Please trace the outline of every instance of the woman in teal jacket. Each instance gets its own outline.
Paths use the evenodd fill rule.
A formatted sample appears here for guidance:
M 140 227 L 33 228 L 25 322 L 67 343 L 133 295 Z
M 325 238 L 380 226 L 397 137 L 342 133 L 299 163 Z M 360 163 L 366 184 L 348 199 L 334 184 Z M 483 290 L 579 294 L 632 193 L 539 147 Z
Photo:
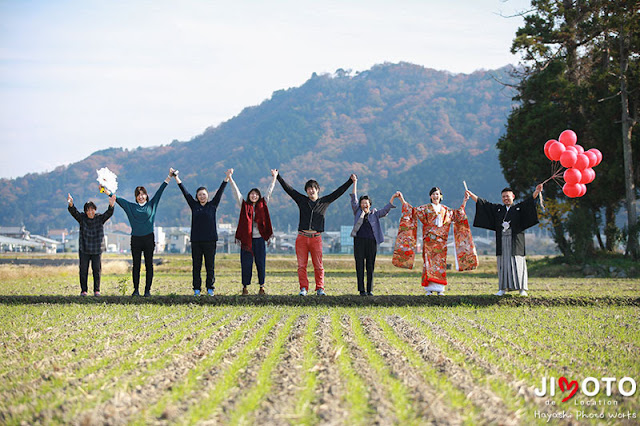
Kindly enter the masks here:
M 153 279 L 153 254 L 155 247 L 155 240 L 153 230 L 157 206 L 162 194 L 172 177 L 174 177 L 173 170 L 170 173 L 161 185 L 153 197 L 150 200 L 145 186 L 138 186 L 135 190 L 135 196 L 136 202 L 132 203 L 121 197 L 116 197 L 116 201 L 126 214 L 128 218 L 131 228 L 131 250 L 133 261 L 133 265 L 132 274 L 134 289 L 132 296 L 139 296 L 139 286 L 142 254 L 144 253 L 146 275 L 146 279 L 144 296 L 148 298 L 151 294 L 150 291 Z

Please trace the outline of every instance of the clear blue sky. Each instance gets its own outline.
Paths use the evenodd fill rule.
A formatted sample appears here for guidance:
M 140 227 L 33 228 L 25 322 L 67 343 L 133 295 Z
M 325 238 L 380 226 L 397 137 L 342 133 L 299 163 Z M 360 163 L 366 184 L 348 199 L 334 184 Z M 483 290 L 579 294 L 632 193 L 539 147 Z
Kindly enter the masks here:
M 523 23 L 521 17 L 503 18 L 528 9 L 529 0 L 460 0 L 449 2 L 430 0 L 334 0 L 230 1 L 198 0 L 166 1 L 107 0 L 57 1 L 0 0 L 0 177 L 15 177 L 34 172 L 40 172 L 81 160 L 97 150 L 112 147 L 130 147 L 164 145 L 175 139 L 187 140 L 238 114 L 244 107 L 259 104 L 277 90 L 301 85 L 314 73 L 332 72 L 339 68 L 363 71 L 378 63 L 404 61 L 451 72 L 469 73 L 479 69 L 491 69 L 519 62 L 509 51 L 516 29 Z

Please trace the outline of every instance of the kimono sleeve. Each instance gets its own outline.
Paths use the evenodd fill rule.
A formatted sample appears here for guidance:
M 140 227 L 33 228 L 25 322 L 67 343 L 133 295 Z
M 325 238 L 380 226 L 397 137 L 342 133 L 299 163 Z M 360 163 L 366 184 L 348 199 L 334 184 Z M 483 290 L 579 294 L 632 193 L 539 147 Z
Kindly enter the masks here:
M 520 222 L 521 230 L 523 231 L 539 223 L 535 201 L 534 197 L 529 197 L 517 205 L 520 207 Z
M 478 197 L 476 205 L 476 212 L 473 224 L 473 226 L 490 230 L 496 231 L 496 219 L 497 205 L 488 202 L 482 198 Z
M 414 264 L 417 233 L 417 219 L 413 207 L 406 202 L 402 207 L 402 213 L 399 225 L 398 233 L 396 238 L 392 262 L 396 267 L 412 269 Z

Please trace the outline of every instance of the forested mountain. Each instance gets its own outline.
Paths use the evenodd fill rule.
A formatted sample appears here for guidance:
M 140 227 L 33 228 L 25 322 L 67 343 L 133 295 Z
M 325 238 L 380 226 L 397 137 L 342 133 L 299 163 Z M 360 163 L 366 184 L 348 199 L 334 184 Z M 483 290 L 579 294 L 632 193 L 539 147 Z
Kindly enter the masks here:
M 224 169 L 235 168 L 234 178 L 244 193 L 255 186 L 266 190 L 270 168 L 278 168 L 285 179 L 301 192 L 306 179 L 317 179 L 325 195 L 345 181 L 351 172 L 359 176 L 359 192 L 371 195 L 375 205 L 381 208 L 396 189 L 403 191 L 407 200 L 415 204 L 427 202 L 430 186 L 440 186 L 445 194 L 444 203 L 457 208 L 463 197 L 462 179 L 477 193 L 497 200 L 501 187 L 505 184 L 497 158 L 496 142 L 503 133 L 507 115 L 511 109 L 513 92 L 502 83 L 511 81 L 510 67 L 467 74 L 453 74 L 406 63 L 378 65 L 367 71 L 353 74 L 339 69 L 335 74 L 314 75 L 300 87 L 277 91 L 260 105 L 246 108 L 237 116 L 186 142 L 175 141 L 169 145 L 131 150 L 112 148 L 97 152 L 82 161 L 41 174 L 30 174 L 16 179 L 0 181 L 0 224 L 7 226 L 24 224 L 31 232 L 45 233 L 47 229 L 74 226 L 75 222 L 66 211 L 66 194 L 70 191 L 79 206 L 89 199 L 96 200 L 100 211 L 107 207 L 106 196 L 97 192 L 96 169 L 107 166 L 118 175 L 120 195 L 132 201 L 135 185 L 146 185 L 151 195 L 166 176 L 170 166 L 177 168 L 186 187 L 192 192 L 200 185 L 208 186 L 211 196 L 224 177 Z M 162 198 L 155 223 L 161 226 L 190 225 L 190 211 L 173 180 Z M 297 226 L 297 207 L 277 185 L 270 207 L 275 228 L 281 230 Z M 342 224 L 349 224 L 352 215 L 347 194 L 330 208 L 326 230 L 336 230 Z M 230 192 L 226 191 L 218 217 L 224 222 L 235 222 L 238 212 Z M 127 222 L 124 213 L 117 207 L 113 222 Z

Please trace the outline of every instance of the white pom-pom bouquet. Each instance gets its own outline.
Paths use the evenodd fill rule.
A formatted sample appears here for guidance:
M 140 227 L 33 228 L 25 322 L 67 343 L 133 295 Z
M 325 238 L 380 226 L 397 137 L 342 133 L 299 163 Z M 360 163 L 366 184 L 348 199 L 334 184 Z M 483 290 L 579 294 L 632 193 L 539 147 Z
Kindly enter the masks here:
M 111 171 L 106 167 L 97 170 L 97 180 L 100 185 L 100 192 L 107 192 L 111 194 L 116 192 L 118 187 L 117 176 Z

